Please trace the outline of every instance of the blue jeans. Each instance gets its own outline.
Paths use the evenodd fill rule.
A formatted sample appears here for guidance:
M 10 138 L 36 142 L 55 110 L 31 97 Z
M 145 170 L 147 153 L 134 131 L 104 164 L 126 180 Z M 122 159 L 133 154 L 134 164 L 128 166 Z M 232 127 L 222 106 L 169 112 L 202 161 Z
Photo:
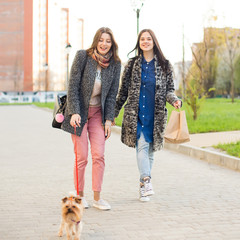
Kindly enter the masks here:
M 151 179 L 151 171 L 154 159 L 153 147 L 153 143 L 150 143 L 146 142 L 144 136 L 142 132 L 140 136 L 140 137 L 137 141 L 136 148 L 137 162 L 140 175 L 140 182 L 144 183 L 143 179 L 146 177 L 150 177 Z

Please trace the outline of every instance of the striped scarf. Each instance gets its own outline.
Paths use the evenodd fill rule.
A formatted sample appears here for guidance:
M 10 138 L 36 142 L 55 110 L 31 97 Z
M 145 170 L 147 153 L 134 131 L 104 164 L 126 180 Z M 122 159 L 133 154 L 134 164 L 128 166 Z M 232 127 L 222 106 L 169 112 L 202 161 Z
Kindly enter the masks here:
M 98 53 L 96 48 L 95 50 L 94 48 L 94 51 L 92 55 L 92 58 L 96 61 L 97 61 L 100 66 L 104 68 L 107 68 L 109 66 L 109 62 L 112 55 L 112 51 L 110 51 L 104 56 Z

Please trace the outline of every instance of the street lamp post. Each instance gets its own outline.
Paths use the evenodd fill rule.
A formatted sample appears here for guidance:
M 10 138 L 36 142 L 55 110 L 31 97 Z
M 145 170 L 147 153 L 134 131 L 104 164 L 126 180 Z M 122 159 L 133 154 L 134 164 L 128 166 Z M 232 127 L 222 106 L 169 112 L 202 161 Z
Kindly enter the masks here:
M 139 19 L 141 8 L 143 7 L 145 0 L 131 0 L 131 4 L 133 8 L 133 9 L 136 13 L 137 19 L 137 36 L 139 32 Z
M 182 35 L 183 33 L 182 38 L 182 86 L 183 84 L 182 97 L 184 101 L 185 99 L 186 89 L 185 74 L 185 48 L 184 37 L 185 39 L 184 32 L 184 26 L 183 24 L 183 28 L 182 32 L 183 30 Z
M 45 105 L 47 102 L 47 98 L 48 84 L 48 63 L 45 63 L 43 66 L 43 67 L 45 71 Z
M 68 85 L 69 75 L 69 55 L 71 51 L 72 47 L 70 43 L 69 42 L 65 48 L 65 50 L 67 57 L 67 66 L 66 81 L 66 87 Z

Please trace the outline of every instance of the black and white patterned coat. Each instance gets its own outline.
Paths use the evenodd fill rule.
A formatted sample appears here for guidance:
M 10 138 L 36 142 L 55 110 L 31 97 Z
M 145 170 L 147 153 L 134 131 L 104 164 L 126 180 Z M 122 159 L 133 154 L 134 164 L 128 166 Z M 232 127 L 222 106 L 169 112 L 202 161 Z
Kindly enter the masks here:
M 95 81 L 97 68 L 98 63 L 91 57 L 87 56 L 86 50 L 79 50 L 76 54 L 71 68 L 70 77 L 68 88 L 67 99 L 67 106 L 64 115 L 65 119 L 61 127 L 65 131 L 74 134 L 74 128 L 70 124 L 70 119 L 73 114 L 79 114 L 81 117 L 81 128 L 77 127 L 77 135 L 80 136 L 83 128 L 88 118 L 88 114 L 89 104 L 93 89 Z M 114 117 L 114 109 L 116 101 L 116 96 L 118 91 L 121 66 L 121 62 L 115 62 L 111 57 L 109 67 L 101 69 L 101 98 L 102 120 L 103 125 L 107 119 L 113 121 Z
M 139 108 L 139 100 L 141 81 L 141 73 L 142 57 L 140 56 L 134 59 L 130 59 L 127 64 L 124 70 L 122 78 L 122 82 L 117 98 L 115 110 L 115 117 L 117 117 L 123 105 L 127 101 L 126 105 L 124 107 L 124 113 L 122 125 L 121 141 L 125 144 L 130 147 L 136 147 L 137 135 L 138 110 Z M 166 101 L 173 105 L 174 102 L 178 100 L 177 96 L 174 93 L 173 71 L 169 64 L 168 71 L 164 72 L 158 62 L 158 61 L 155 55 L 155 78 L 156 79 L 155 98 L 154 127 L 153 134 L 153 151 L 160 150 L 163 146 L 163 139 L 166 125 L 167 121 L 167 116 Z

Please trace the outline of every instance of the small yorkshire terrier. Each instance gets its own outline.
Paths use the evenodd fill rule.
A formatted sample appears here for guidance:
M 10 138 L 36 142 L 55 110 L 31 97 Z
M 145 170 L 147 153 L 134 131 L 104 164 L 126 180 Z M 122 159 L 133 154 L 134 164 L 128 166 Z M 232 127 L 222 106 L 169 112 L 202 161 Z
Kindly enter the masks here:
M 66 229 L 67 240 L 71 240 L 74 235 L 74 240 L 79 240 L 80 238 L 81 233 L 82 229 L 82 223 L 83 209 L 84 209 L 83 205 L 79 196 L 74 196 L 74 194 L 70 194 L 70 197 L 66 197 L 62 199 L 62 218 L 58 236 L 62 238 L 64 226 Z

